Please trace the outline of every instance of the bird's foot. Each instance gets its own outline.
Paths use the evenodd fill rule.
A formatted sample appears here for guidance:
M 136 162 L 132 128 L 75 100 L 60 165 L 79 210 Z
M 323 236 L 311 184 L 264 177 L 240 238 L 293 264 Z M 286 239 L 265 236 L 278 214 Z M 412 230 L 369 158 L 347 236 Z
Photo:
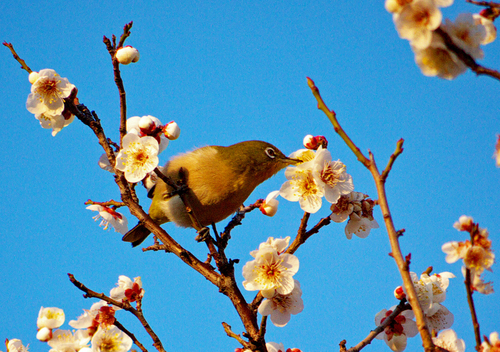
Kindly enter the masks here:
M 198 242 L 204 242 L 211 238 L 210 234 L 210 230 L 208 227 L 204 227 L 197 231 L 197 235 L 194 239 Z

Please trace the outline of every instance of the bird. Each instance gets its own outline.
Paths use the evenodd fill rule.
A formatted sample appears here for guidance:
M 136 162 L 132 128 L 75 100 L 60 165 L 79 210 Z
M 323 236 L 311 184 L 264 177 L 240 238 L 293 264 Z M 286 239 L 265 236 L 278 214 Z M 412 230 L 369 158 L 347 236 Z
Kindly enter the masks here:
M 253 140 L 238 143 L 228 146 L 206 146 L 176 156 L 167 162 L 162 170 L 163 174 L 169 177 L 175 182 L 181 179 L 180 171 L 182 170 L 184 183 L 187 187 L 185 195 L 194 214 L 201 226 L 206 226 L 220 222 L 236 212 L 257 186 L 268 179 L 287 166 L 294 165 L 301 162 L 297 159 L 287 158 L 278 148 L 271 144 L 263 141 Z M 172 196 L 173 188 L 159 178 L 154 187 L 149 193 L 152 201 L 149 211 L 150 217 L 159 225 L 172 222 L 181 227 L 194 227 L 184 204 L 179 195 Z M 140 222 L 124 235 L 122 241 L 131 242 L 134 248 L 142 243 L 151 232 Z

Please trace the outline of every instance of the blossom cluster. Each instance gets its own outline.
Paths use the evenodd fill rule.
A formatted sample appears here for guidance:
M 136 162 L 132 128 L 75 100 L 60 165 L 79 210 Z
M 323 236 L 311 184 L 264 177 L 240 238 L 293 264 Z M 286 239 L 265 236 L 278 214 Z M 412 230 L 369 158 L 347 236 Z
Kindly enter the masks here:
M 449 285 L 449 279 L 456 277 L 452 273 L 446 272 L 431 275 L 424 273 L 418 278 L 417 274 L 411 272 L 410 274 L 415 288 L 420 305 L 421 305 L 428 328 L 437 332 L 451 327 L 454 321 L 454 316 L 442 303 L 446 298 L 446 291 Z M 407 310 L 399 314 L 376 338 L 384 340 L 393 351 L 402 352 L 406 347 L 407 341 L 407 337 L 414 337 L 418 332 L 416 324 L 413 320 L 414 316 L 413 311 Z M 388 310 L 383 310 L 376 315 L 375 320 L 375 324 L 380 325 L 391 314 L 395 306 Z M 403 299 L 407 297 L 403 287 L 400 286 L 395 289 L 395 295 L 397 299 Z
M 164 126 L 159 119 L 149 115 L 140 117 L 136 116 L 127 119 L 126 128 L 127 132 L 122 141 L 122 147 L 116 157 L 116 163 L 115 168 L 123 172 L 128 182 L 135 183 L 140 181 L 147 177 L 159 164 L 158 154 L 165 150 L 169 141 L 179 138 L 180 130 L 177 124 L 173 120 Z M 108 165 L 105 163 L 104 168 L 106 169 Z
M 450 80 L 465 72 L 467 67 L 453 52 L 449 50 L 442 35 L 437 33 L 438 29 L 443 30 L 456 46 L 475 59 L 483 59 L 484 53 L 480 46 L 490 43 L 496 39 L 496 28 L 493 23 L 494 17 L 489 11 L 484 10 L 477 14 L 459 14 L 454 22 L 447 19 L 443 24 L 443 16 L 440 8 L 451 6 L 454 0 L 386 0 L 385 5 L 387 11 L 392 13 L 394 23 L 400 37 L 408 40 L 415 55 L 415 61 L 425 76 L 437 76 Z
M 133 342 L 130 337 L 115 326 L 115 312 L 120 308 L 108 305 L 107 301 L 101 300 L 91 306 L 90 310 L 86 310 L 78 319 L 69 321 L 69 325 L 76 330 L 66 330 L 58 329 L 65 323 L 65 315 L 62 309 L 54 307 L 47 308 L 41 307 L 37 321 L 38 332 L 36 336 L 38 340 L 45 342 L 51 347 L 51 352 L 81 352 L 104 351 L 126 352 L 130 350 Z M 139 305 L 144 293 L 140 277 L 135 278 L 133 282 L 129 277 L 121 275 L 119 279 L 117 286 L 111 290 L 110 297 L 120 303 L 135 302 Z M 7 352 L 27 352 L 28 348 L 24 346 L 19 339 L 11 339 L 7 344 Z
M 324 136 L 317 136 L 307 135 L 302 142 L 306 148 L 295 151 L 289 157 L 303 161 L 296 166 L 290 166 L 286 168 L 285 173 L 287 180 L 281 187 L 279 191 L 272 191 L 266 198 L 260 209 L 265 215 L 272 216 L 277 212 L 278 202 L 277 197 L 280 196 L 292 202 L 298 201 L 302 210 L 309 213 L 315 213 L 321 208 L 323 196 L 331 205 L 331 219 L 336 222 L 343 222 L 349 219 L 344 232 L 349 240 L 354 233 L 361 238 L 367 237 L 371 229 L 380 227 L 373 217 L 373 207 L 375 203 L 362 193 L 354 192 L 353 177 L 346 172 L 346 166 L 339 160 L 333 162 L 331 152 L 326 149 L 328 142 Z
M 31 92 L 28 96 L 26 103 L 26 107 L 28 111 L 34 114 L 36 119 L 39 120 L 41 127 L 47 129 L 52 129 L 52 135 L 54 136 L 74 120 L 74 116 L 65 108 L 64 99 L 69 97 L 75 86 L 69 82 L 67 78 L 63 78 L 52 69 L 43 69 L 38 72 L 32 71 L 28 77 L 31 84 Z
M 292 315 L 300 313 L 303 309 L 302 293 L 299 282 L 293 278 L 299 268 L 299 261 L 297 257 L 291 254 L 285 253 L 285 249 L 289 246 L 290 236 L 283 239 L 276 239 L 269 237 L 267 241 L 260 244 L 259 249 L 255 250 L 250 253 L 254 260 L 247 262 L 243 268 L 243 275 L 245 279 L 243 285 L 246 290 L 253 291 L 259 291 L 265 299 L 260 305 L 258 309 L 259 313 L 263 316 L 270 316 L 272 322 L 275 326 L 282 327 L 288 323 Z
M 493 288 L 491 282 L 485 282 L 481 277 L 484 270 L 491 270 L 495 257 L 491 247 L 492 241 L 488 239 L 489 234 L 487 229 L 481 228 L 474 222 L 472 217 L 462 215 L 454 225 L 457 230 L 470 233 L 470 240 L 460 241 L 454 241 L 446 243 L 442 246 L 443 252 L 447 254 L 445 259 L 447 263 L 453 263 L 462 258 L 464 265 L 462 269 L 465 277 L 467 269 L 470 272 L 472 289 L 484 294 L 489 294 L 493 292 Z

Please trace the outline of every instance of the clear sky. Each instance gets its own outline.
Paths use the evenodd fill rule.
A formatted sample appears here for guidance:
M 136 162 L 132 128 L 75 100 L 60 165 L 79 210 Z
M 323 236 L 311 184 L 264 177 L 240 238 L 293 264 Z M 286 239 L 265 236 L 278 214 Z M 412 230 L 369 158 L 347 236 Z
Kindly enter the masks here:
M 318 109 L 306 81 L 306 75 L 314 80 L 330 108 L 336 111 L 341 124 L 362 151 L 372 150 L 380 167 L 384 167 L 399 138 L 405 138 L 404 152 L 394 165 L 386 187 L 396 227 L 407 229 L 400 242 L 405 253 L 412 252 L 411 269 L 419 274 L 432 265 L 435 272 L 450 271 L 454 273 L 444 305 L 456 316 L 453 327 L 471 351 L 475 342 L 459 263 L 448 265 L 441 250 L 442 243 L 466 238 L 451 226 L 463 214 L 470 215 L 488 230 L 498 255 L 500 225 L 499 221 L 500 175 L 492 157 L 499 126 L 499 81 L 467 73 L 452 81 L 424 77 L 414 62 L 413 54 L 407 42 L 400 39 L 382 1 L 185 1 L 21 1 L 0 3 L 0 40 L 11 42 L 33 70 L 52 68 L 78 87 L 80 101 L 98 114 L 109 137 L 118 140 L 119 103 L 110 60 L 101 37 L 121 34 L 124 23 L 135 21 L 128 43 L 141 52 L 140 62 L 122 68 L 130 116 L 154 115 L 164 122 L 175 120 L 181 128 L 181 137 L 159 156 L 163 164 L 172 155 L 206 145 L 229 145 L 243 140 L 258 139 L 273 143 L 287 155 L 301 147 L 304 134 L 325 135 L 334 158 L 344 162 L 357 190 L 376 198 L 373 180 L 333 130 L 326 117 Z M 121 241 L 121 234 L 100 229 L 83 203 L 89 198 L 97 202 L 120 198 L 111 174 L 98 168 L 97 161 L 102 152 L 93 133 L 77 120 L 53 138 L 24 107 L 30 88 L 28 77 L 4 46 L 0 52 L 0 115 L 6 129 L 0 141 L 1 212 L 4 218 L 0 232 L 3 244 L 0 259 L 1 302 L 0 338 L 18 338 L 31 345 L 31 351 L 48 351 L 48 346 L 36 340 L 36 317 L 41 306 L 63 308 L 67 316 L 64 327 L 92 305 L 67 279 L 68 272 L 96 291 L 108 293 L 121 275 L 141 276 L 146 293 L 143 303 L 146 316 L 168 351 L 233 351 L 239 344 L 225 335 L 221 323 L 226 322 L 239 334 L 243 328 L 230 302 L 207 281 L 170 254 L 144 252 Z M 350 348 L 373 330 L 376 313 L 397 303 L 392 290 L 402 282 L 392 258 L 385 227 L 373 231 L 367 239 L 345 239 L 344 224 L 332 224 L 310 239 L 297 253 L 301 268 L 295 277 L 301 282 L 305 307 L 284 329 L 268 324 L 267 340 L 308 351 L 336 350 L 344 338 Z M 234 232 L 227 254 L 242 261 L 236 267 L 238 281 L 242 283 L 241 268 L 251 258 L 248 253 L 269 237 L 295 236 L 302 214 L 298 204 L 281 199 L 278 214 L 271 218 L 252 212 Z M 500 330 L 500 301 L 496 292 L 489 296 L 475 295 L 482 335 Z M 207 248 L 194 241 L 195 232 L 166 224 L 165 229 L 185 247 L 203 259 Z M 285 182 L 283 171 L 257 188 L 248 202 L 262 198 Z M 152 343 L 136 322 L 121 311 L 116 315 L 148 348 Z M 485 47 L 484 66 L 500 69 L 499 41 Z M 442 13 L 453 20 L 460 12 L 478 12 L 478 7 L 459 1 Z M 496 263 L 486 277 L 498 290 L 500 279 Z M 330 212 L 326 205 L 311 217 L 311 225 Z M 417 350 L 422 341 L 417 337 L 409 340 L 408 351 Z M 367 350 L 389 350 L 382 341 L 376 340 Z M 142 206 L 150 206 L 144 191 L 139 191 Z M 374 217 L 382 224 L 381 212 L 376 208 Z M 136 221 L 126 212 L 132 227 Z M 255 293 L 244 292 L 249 301 Z

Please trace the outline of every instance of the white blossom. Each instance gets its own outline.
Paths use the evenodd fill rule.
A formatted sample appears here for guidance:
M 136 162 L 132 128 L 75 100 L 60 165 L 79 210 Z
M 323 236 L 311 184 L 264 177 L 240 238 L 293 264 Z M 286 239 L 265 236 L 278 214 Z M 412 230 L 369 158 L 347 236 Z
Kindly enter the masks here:
M 141 181 L 144 177 L 158 166 L 159 161 L 158 157 L 159 145 L 155 138 L 148 136 L 142 138 L 135 134 L 131 133 L 127 133 L 123 139 L 123 147 L 119 152 L 116 158 L 116 169 L 124 172 L 126 180 L 133 183 Z
M 86 209 L 99 212 L 99 214 L 93 217 L 95 221 L 101 220 L 100 226 L 106 231 L 109 227 L 110 224 L 115 230 L 117 232 L 124 234 L 128 231 L 128 221 L 126 217 L 112 209 L 108 207 L 95 204 L 91 204 Z
M 265 300 L 261 303 L 258 309 L 259 313 L 263 316 L 268 316 L 270 314 L 272 323 L 276 326 L 281 327 L 285 326 L 289 321 L 292 314 L 295 315 L 303 311 L 304 306 L 302 298 L 301 299 L 302 292 L 300 288 L 300 283 L 296 280 L 294 280 L 294 287 L 291 293 L 285 295 L 277 294 L 273 297 Z

